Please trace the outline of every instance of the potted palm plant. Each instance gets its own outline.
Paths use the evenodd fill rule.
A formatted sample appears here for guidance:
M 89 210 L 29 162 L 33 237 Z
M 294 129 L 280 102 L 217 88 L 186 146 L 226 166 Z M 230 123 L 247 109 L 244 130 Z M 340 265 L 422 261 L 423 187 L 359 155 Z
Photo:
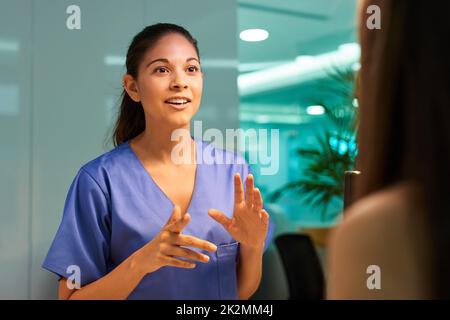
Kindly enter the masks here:
M 322 222 L 336 217 L 340 212 L 327 213 L 332 200 L 337 199 L 342 200 L 344 195 L 344 171 L 352 170 L 357 152 L 355 140 L 357 112 L 357 102 L 354 92 L 354 86 L 356 75 L 355 71 L 350 68 L 343 69 L 333 68 L 330 72 L 326 82 L 333 85 L 316 84 L 322 89 L 335 98 L 324 101 L 316 100 L 316 103 L 324 107 L 326 116 L 332 124 L 329 128 L 325 128 L 316 134 L 317 145 L 311 148 L 299 148 L 295 153 L 308 164 L 302 173 L 302 178 L 290 182 L 269 194 L 269 200 L 274 203 L 287 193 L 295 193 L 302 197 L 305 203 L 317 208 L 320 213 Z

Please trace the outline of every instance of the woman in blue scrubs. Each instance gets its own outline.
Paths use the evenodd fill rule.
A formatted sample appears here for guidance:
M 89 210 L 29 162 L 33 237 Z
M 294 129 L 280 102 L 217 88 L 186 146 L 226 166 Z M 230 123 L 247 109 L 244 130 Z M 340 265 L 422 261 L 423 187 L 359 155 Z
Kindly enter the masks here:
M 184 28 L 171 24 L 158 24 L 147 27 L 135 36 L 128 50 L 126 62 L 127 72 L 123 79 L 124 92 L 114 133 L 115 148 L 82 166 L 69 189 L 62 220 L 42 267 L 60 275 L 59 295 L 60 299 L 247 299 L 258 289 L 262 270 L 262 257 L 271 236 L 273 225 L 264 209 L 260 192 L 253 184 L 253 178 L 244 159 L 237 155 L 211 146 L 186 134 L 176 141 L 172 139 L 174 132 L 189 132 L 190 122 L 200 106 L 203 82 L 197 41 Z M 176 162 L 177 154 L 190 161 Z M 245 178 L 245 190 L 241 178 Z M 233 159 L 224 163 L 223 159 Z

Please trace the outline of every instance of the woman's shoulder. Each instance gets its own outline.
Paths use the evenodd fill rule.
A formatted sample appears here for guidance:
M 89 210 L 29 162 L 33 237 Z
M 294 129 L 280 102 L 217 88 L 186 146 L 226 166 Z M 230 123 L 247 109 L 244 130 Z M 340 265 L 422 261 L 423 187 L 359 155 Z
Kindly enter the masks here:
M 122 167 L 127 164 L 130 160 L 130 154 L 128 151 L 128 142 L 125 142 L 104 153 L 85 163 L 81 166 L 79 172 L 83 172 L 89 174 L 92 178 L 98 182 L 100 182 L 106 178 L 104 177 L 112 171 Z
M 423 221 L 423 205 L 419 188 L 412 183 L 400 183 L 375 193 L 364 198 L 352 205 L 345 213 L 344 219 L 333 233 L 330 241 L 331 269 L 338 273 L 347 272 L 354 275 L 358 274 L 362 277 L 352 276 L 347 277 L 349 287 L 349 294 L 356 288 L 355 292 L 367 298 L 390 298 L 422 296 L 426 287 L 424 280 L 426 276 L 426 266 L 428 247 L 426 232 Z M 390 283 L 383 281 L 384 287 L 382 291 L 368 291 L 364 284 L 367 276 L 366 268 L 374 264 L 379 266 L 385 279 L 390 279 Z
M 422 198 L 418 187 L 410 183 L 399 183 L 374 193 L 358 201 L 346 210 L 344 214 L 344 218 L 336 230 L 336 237 L 349 238 L 358 238 L 361 245 L 365 242 L 372 242 L 375 238 L 379 243 L 396 239 L 397 244 L 401 242 L 407 234 L 417 232 L 423 225 L 420 220 L 423 216 L 424 207 L 421 198 Z
M 419 187 L 413 183 L 403 182 L 391 186 L 367 196 L 358 201 L 345 212 L 345 225 L 360 224 L 369 224 L 373 226 L 376 224 L 385 225 L 386 221 L 402 223 L 409 221 L 409 218 L 417 213 L 423 208 L 422 198 Z

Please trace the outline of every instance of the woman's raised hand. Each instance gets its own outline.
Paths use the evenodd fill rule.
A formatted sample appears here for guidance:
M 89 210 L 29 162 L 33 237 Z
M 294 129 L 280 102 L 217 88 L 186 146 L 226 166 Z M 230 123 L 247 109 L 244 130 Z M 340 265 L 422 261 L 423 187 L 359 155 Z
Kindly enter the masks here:
M 180 234 L 190 221 L 190 215 L 187 213 L 182 216 L 180 207 L 175 206 L 171 216 L 165 225 L 157 236 L 140 249 L 143 258 L 146 265 L 145 273 L 150 273 L 155 271 L 164 266 L 171 266 L 183 268 L 194 268 L 196 264 L 192 261 L 196 261 L 205 263 L 209 261 L 209 256 L 183 247 L 190 247 L 205 250 L 210 252 L 214 252 L 218 249 L 213 243 L 188 235 Z M 180 259 L 180 258 L 187 259 L 188 261 Z
M 269 215 L 263 208 L 263 201 L 259 189 L 254 187 L 253 175 L 249 174 L 246 180 L 246 189 L 245 194 L 240 176 L 237 172 L 234 177 L 234 211 L 231 220 L 221 211 L 214 209 L 208 211 L 209 215 L 222 225 L 235 240 L 246 246 L 254 248 L 260 248 L 264 246 L 264 242 L 268 230 L 269 220 Z

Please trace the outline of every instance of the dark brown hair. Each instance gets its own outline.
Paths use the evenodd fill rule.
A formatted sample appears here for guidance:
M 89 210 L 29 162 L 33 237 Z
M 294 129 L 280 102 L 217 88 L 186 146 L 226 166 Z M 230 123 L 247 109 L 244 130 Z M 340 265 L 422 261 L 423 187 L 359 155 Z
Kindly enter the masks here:
M 173 33 L 177 33 L 183 36 L 193 45 L 200 61 L 200 56 L 197 42 L 187 30 L 180 26 L 168 23 L 159 23 L 146 27 L 134 37 L 128 49 L 126 59 L 126 72 L 137 80 L 138 72 L 138 68 L 146 52 L 152 48 L 156 44 L 159 39 L 168 34 Z M 118 117 L 115 125 L 112 138 L 115 147 L 135 137 L 145 130 L 145 117 L 143 108 L 140 102 L 134 102 L 124 89 L 121 95 L 121 103 L 119 109 Z
M 435 298 L 450 298 L 450 203 L 449 199 L 450 163 L 450 46 L 444 44 L 450 39 L 450 30 L 448 23 L 449 6 L 447 2 L 440 1 L 402 0 L 372 0 L 366 2 L 364 10 L 371 4 L 378 5 L 381 10 L 381 30 L 368 30 L 363 18 L 360 23 L 361 63 L 358 94 L 360 107 L 358 140 L 359 150 L 357 161 L 357 167 L 362 173 L 357 184 L 357 197 L 362 197 L 400 181 L 411 181 L 420 186 L 423 196 L 426 214 L 425 219 L 433 246 L 430 250 L 433 256 L 433 283 Z

